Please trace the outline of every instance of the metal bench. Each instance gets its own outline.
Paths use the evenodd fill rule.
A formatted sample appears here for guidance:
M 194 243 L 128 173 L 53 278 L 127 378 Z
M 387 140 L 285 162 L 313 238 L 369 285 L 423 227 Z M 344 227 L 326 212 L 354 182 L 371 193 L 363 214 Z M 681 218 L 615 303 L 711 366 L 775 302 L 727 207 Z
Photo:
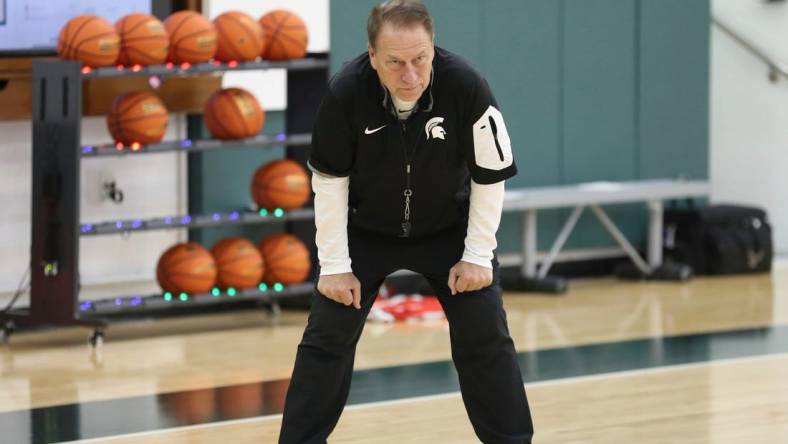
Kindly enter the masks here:
M 567 286 L 566 280 L 561 278 L 548 278 L 547 274 L 555 261 L 585 208 L 589 207 L 635 265 L 635 271 L 645 277 L 684 280 L 692 273 L 688 267 L 663 265 L 662 255 L 663 205 L 664 200 L 708 197 L 711 188 L 707 181 L 672 180 L 643 180 L 624 182 L 595 182 L 570 185 L 531 188 L 506 191 L 503 212 L 522 212 L 522 258 L 520 278 L 516 289 L 528 291 L 564 292 Z M 647 258 L 643 259 L 601 207 L 603 205 L 632 203 L 645 202 L 649 210 Z M 563 208 L 573 208 L 551 248 L 537 269 L 537 210 Z

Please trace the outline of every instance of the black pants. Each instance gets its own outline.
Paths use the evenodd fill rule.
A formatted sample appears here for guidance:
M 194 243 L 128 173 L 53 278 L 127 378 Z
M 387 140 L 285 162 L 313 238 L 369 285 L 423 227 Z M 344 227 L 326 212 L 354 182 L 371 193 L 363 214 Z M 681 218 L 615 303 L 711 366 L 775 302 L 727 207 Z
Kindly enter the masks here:
M 349 249 L 354 273 L 361 283 L 361 310 L 335 302 L 315 290 L 307 326 L 298 350 L 293 373 L 287 394 L 279 443 L 324 443 L 334 428 L 346 403 L 351 381 L 356 345 L 377 291 L 387 275 L 402 268 L 423 274 L 436 293 L 449 322 L 452 357 L 458 373 L 463 401 L 477 437 L 484 443 L 531 443 L 533 426 L 513 343 L 510 337 L 502 304 L 498 266 L 495 262 L 493 285 L 480 290 L 451 295 L 447 283 L 449 269 L 459 261 L 464 249 L 465 227 L 447 231 L 428 239 L 417 240 L 390 238 L 349 230 Z

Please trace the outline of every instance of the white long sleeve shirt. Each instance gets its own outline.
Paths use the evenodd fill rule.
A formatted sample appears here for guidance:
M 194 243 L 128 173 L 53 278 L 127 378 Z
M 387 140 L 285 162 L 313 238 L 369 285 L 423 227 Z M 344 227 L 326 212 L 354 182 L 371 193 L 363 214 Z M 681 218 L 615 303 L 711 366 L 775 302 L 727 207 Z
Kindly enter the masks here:
M 325 275 L 352 272 L 347 236 L 347 216 L 349 185 L 349 177 L 331 177 L 313 170 L 312 187 L 315 193 L 315 204 L 316 241 L 321 269 L 320 274 Z M 492 269 L 493 251 L 497 245 L 495 235 L 500 223 L 504 194 L 504 181 L 487 185 L 478 184 L 471 181 L 469 221 L 462 260 Z

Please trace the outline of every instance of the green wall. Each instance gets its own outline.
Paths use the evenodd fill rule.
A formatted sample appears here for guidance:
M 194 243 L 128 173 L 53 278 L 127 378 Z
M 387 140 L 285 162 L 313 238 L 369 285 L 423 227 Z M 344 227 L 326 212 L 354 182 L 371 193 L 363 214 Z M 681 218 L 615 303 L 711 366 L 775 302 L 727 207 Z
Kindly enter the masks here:
M 625 180 L 667 177 L 707 178 L 708 170 L 708 135 L 709 1 L 699 0 L 425 0 L 435 20 L 436 43 L 469 59 L 489 79 L 506 119 L 520 173 L 507 183 L 509 188 L 575 183 L 594 180 Z M 244 208 L 250 201 L 248 186 L 253 171 L 265 161 L 283 156 L 283 149 L 249 149 L 193 155 L 190 164 L 190 208 L 193 213 Z M 366 49 L 366 17 L 375 0 L 331 0 L 331 57 L 333 70 Z M 644 241 L 646 212 L 642 205 L 608 207 L 609 214 L 636 245 Z M 606 246 L 614 244 L 591 214 L 585 214 L 568 244 L 574 247 Z M 257 241 L 263 234 L 282 227 L 252 226 L 196 230 L 190 235 L 208 247 L 223 236 L 240 234 Z M 548 248 L 569 210 L 558 210 L 539 213 L 540 248 Z M 520 215 L 505 214 L 499 233 L 500 251 L 514 251 L 520 243 Z M 268 113 L 264 132 L 274 134 L 284 129 L 284 112 Z
M 487 77 L 497 97 L 513 141 L 520 174 L 508 182 L 508 188 L 576 183 L 597 180 L 627 180 L 669 177 L 708 178 L 708 132 L 709 0 L 432 0 L 424 0 L 435 20 L 436 44 L 463 55 Z M 331 0 L 331 30 L 331 45 L 332 69 L 337 70 L 343 62 L 366 50 L 366 16 L 376 0 Z M 646 211 L 643 205 L 607 207 L 610 215 L 636 245 L 644 241 Z M 614 245 L 604 230 L 590 214 L 584 215 L 568 245 L 582 247 Z M 559 210 L 539 214 L 540 247 L 547 248 L 569 210 Z M 515 250 L 520 241 L 520 216 L 506 214 L 499 233 L 500 251 Z
M 191 155 L 189 162 L 189 208 L 191 214 L 204 214 L 214 212 L 229 212 L 249 207 L 252 202 L 250 191 L 250 183 L 255 170 L 268 161 L 284 157 L 284 147 L 258 148 L 236 149 L 229 148 L 225 151 L 210 151 Z M 283 231 L 283 224 L 274 223 L 262 225 L 228 226 L 191 230 L 189 235 L 190 239 L 198 242 L 207 248 L 211 248 L 215 242 L 225 237 L 234 236 L 242 236 L 256 243 L 268 233 Z M 265 124 L 262 133 L 274 135 L 284 131 L 284 112 L 267 112 Z M 203 124 L 200 116 L 191 116 L 189 125 L 192 138 L 209 137 Z

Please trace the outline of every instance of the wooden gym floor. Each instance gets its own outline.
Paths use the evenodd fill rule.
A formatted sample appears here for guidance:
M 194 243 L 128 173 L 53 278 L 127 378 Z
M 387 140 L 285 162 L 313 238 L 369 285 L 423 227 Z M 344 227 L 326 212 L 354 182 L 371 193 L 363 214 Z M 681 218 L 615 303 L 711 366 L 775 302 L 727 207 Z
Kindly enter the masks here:
M 788 265 L 778 263 L 771 275 L 695 279 L 686 284 L 604 280 L 574 281 L 568 295 L 559 297 L 505 293 L 510 331 L 517 347 L 536 426 L 535 443 L 642 443 L 788 443 Z M 287 311 L 275 319 L 257 310 L 111 325 L 104 346 L 94 353 L 86 343 L 87 329 L 71 329 L 18 333 L 7 346 L 0 346 L 0 443 L 99 442 L 122 443 L 275 443 L 287 381 L 307 314 Z M 478 443 L 464 413 L 450 356 L 447 326 L 442 321 L 419 324 L 367 324 L 359 347 L 349 405 L 329 442 L 342 443 Z

